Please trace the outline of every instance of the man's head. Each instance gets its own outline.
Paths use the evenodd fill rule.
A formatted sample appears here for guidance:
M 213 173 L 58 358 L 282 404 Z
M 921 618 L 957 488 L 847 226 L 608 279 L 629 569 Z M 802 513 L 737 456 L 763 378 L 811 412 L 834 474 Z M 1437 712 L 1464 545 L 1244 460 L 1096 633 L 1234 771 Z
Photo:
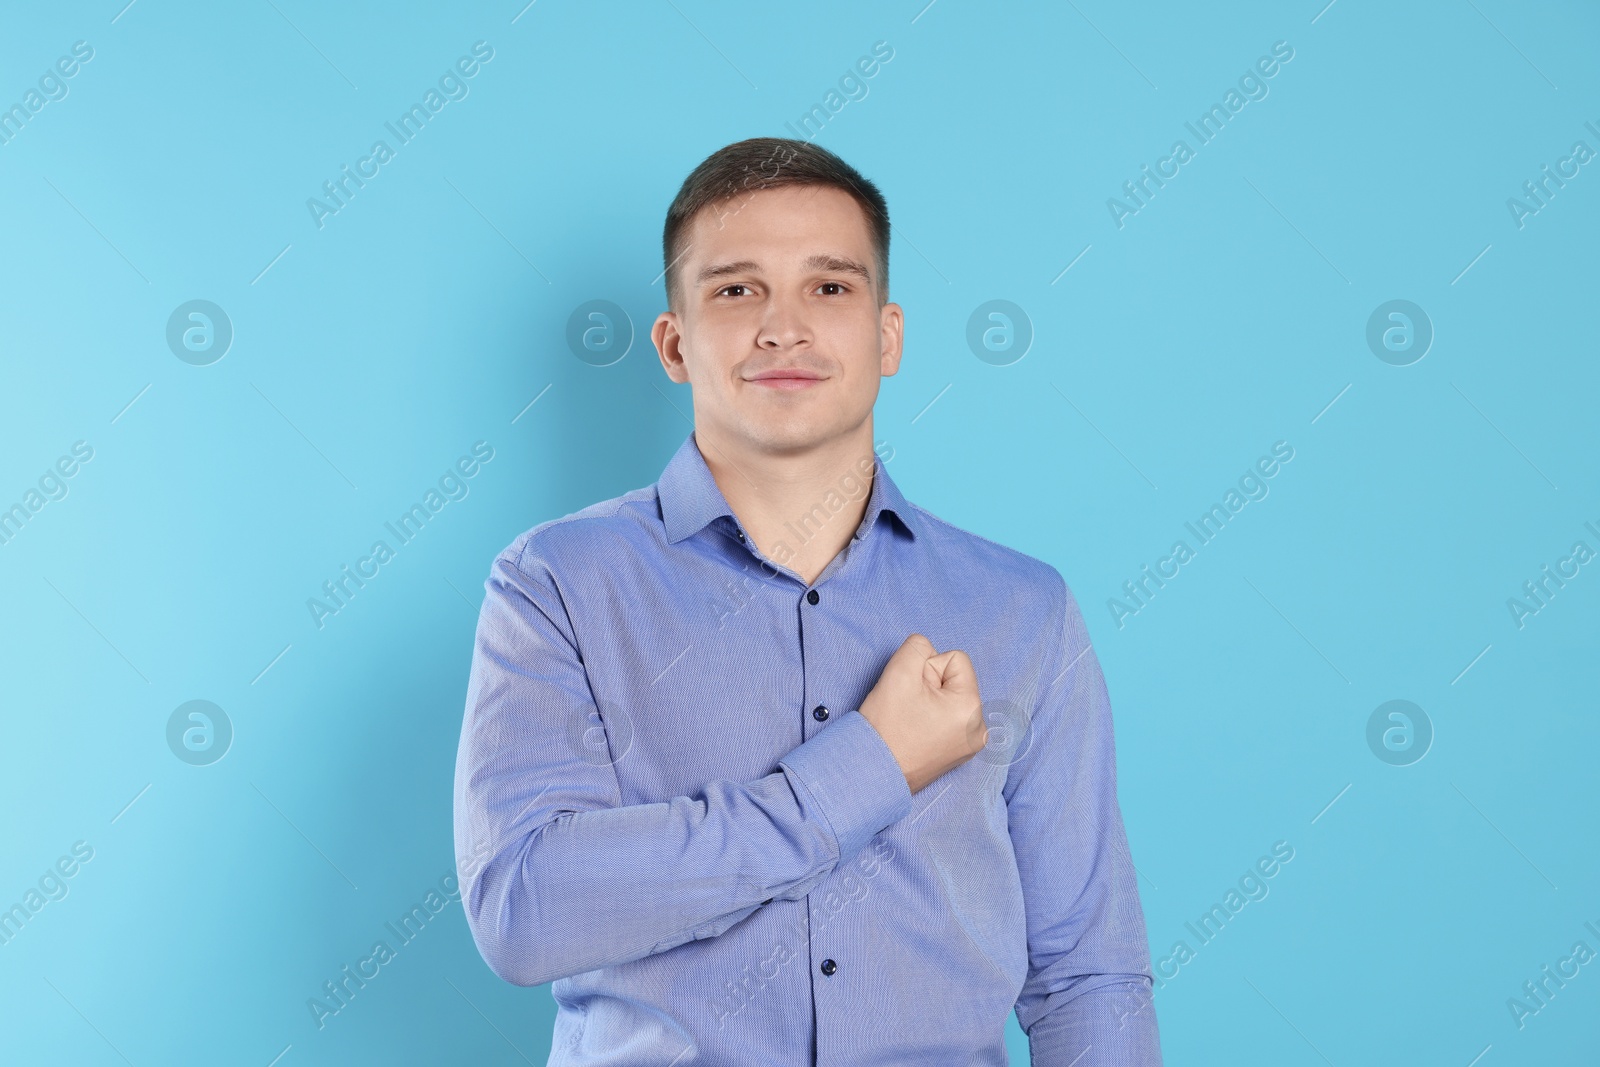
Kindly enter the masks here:
M 760 137 L 727 146 L 706 159 L 688 176 L 669 210 L 662 238 L 669 309 L 658 318 L 651 334 L 669 378 L 692 384 L 697 435 L 731 442 L 740 447 L 778 453 L 804 452 L 851 433 L 864 432 L 870 445 L 870 418 L 881 378 L 898 370 L 903 328 L 902 309 L 887 300 L 889 221 L 884 197 L 872 183 L 829 151 L 802 141 Z M 785 370 L 809 380 L 770 375 Z

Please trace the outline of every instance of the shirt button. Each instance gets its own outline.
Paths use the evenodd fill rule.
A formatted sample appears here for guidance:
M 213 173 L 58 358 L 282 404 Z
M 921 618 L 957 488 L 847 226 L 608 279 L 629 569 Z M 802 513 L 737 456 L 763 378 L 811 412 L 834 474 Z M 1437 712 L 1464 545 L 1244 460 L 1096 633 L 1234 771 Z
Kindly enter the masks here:
M 812 712 L 814 719 L 820 722 L 825 721 L 829 718 L 829 710 L 823 705 L 818 705 Z
M 821 972 L 826 976 L 831 976 L 837 971 L 837 965 L 832 958 L 823 960 L 820 966 Z
M 738 539 L 742 542 L 746 540 L 745 535 L 742 531 L 736 531 Z
M 806 599 L 810 604 L 815 605 L 820 601 L 820 594 L 814 589 L 806 593 Z

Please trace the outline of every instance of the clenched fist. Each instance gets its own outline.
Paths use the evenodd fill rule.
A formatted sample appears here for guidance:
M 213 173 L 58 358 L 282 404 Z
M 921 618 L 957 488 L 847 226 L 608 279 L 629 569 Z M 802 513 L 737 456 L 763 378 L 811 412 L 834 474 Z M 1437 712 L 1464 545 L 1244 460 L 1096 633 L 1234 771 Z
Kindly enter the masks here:
M 938 654 L 926 636 L 912 633 L 892 656 L 859 710 L 884 739 L 903 771 L 913 794 L 946 772 L 970 759 L 986 746 L 987 734 L 975 671 L 966 653 L 957 649 Z

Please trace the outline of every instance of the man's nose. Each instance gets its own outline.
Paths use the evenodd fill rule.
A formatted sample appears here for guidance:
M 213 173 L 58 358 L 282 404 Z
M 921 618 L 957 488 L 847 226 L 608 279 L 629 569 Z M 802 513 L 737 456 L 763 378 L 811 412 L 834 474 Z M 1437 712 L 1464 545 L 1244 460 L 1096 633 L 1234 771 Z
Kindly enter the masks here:
M 798 298 L 775 295 L 768 303 L 761 323 L 758 343 L 764 348 L 785 349 L 809 342 L 810 332 L 806 310 Z

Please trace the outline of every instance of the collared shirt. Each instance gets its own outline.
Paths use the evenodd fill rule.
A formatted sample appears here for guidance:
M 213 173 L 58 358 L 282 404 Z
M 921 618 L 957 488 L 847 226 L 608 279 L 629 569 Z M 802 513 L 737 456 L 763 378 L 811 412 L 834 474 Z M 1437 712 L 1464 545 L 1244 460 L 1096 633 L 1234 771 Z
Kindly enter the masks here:
M 853 1067 L 1006 1065 L 1005 1020 L 1014 1008 L 1036 1067 L 1160 1064 L 1145 926 L 1117 799 L 1111 709 L 1076 601 L 1053 566 L 950 525 L 903 498 L 877 455 L 863 455 L 766 556 L 749 540 L 689 434 L 655 484 L 538 525 L 518 537 L 493 561 L 477 631 L 456 771 L 455 839 L 465 909 L 477 947 L 495 973 L 518 986 L 550 983 L 558 1007 L 549 1064 L 645 1067 Z M 913 631 L 971 658 L 990 734 L 984 750 L 914 794 L 886 743 L 858 709 L 892 654 Z M 779 561 L 868 492 L 865 514 L 845 547 L 810 584 Z

